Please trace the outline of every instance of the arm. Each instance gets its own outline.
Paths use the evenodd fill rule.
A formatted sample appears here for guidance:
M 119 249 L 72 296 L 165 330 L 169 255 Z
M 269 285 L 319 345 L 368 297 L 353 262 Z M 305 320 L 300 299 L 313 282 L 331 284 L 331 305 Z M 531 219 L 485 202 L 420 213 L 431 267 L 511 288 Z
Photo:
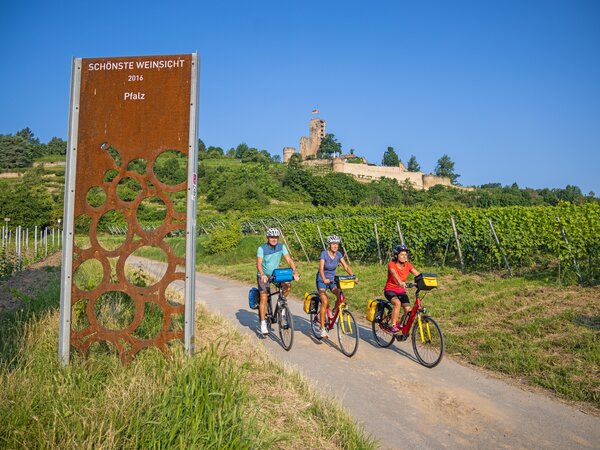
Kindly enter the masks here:
M 288 264 L 289 264 L 293 271 L 293 275 L 295 280 L 298 281 L 299 277 L 299 275 L 294 262 L 290 255 L 289 254 L 285 254 L 284 256 Z
M 410 271 L 410 272 L 413 276 L 417 276 L 420 275 L 420 271 L 419 273 L 413 266 Z
M 320 259 L 319 262 L 319 273 L 324 283 L 327 284 L 331 282 L 331 280 L 325 278 L 324 271 L 324 267 L 325 261 L 322 259 Z
M 268 281 L 268 277 L 264 274 L 262 267 L 262 263 L 263 259 L 262 257 L 257 257 L 257 271 L 259 272 L 262 282 L 265 283 Z
M 345 258 L 341 258 L 340 261 L 340 263 L 348 274 L 348 275 L 353 276 L 355 276 L 354 275 L 350 267 L 346 261 L 345 262 Z M 354 281 L 358 283 L 358 278 Z

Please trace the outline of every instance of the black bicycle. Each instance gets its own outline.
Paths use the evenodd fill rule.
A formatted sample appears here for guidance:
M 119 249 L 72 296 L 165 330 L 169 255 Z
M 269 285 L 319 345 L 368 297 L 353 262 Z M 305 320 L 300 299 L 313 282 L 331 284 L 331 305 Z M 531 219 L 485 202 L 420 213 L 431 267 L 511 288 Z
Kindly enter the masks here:
M 276 323 L 278 324 L 278 332 L 281 342 L 282 347 L 287 351 L 291 349 L 293 342 L 294 335 L 293 316 L 288 306 L 286 297 L 283 294 L 282 283 L 275 283 L 272 276 L 269 279 L 269 286 L 267 292 L 268 296 L 265 320 L 270 334 L 272 331 L 272 325 Z M 277 300 L 275 306 L 275 310 L 273 310 L 271 297 L 277 296 Z M 271 293 L 271 283 L 276 286 L 277 291 Z

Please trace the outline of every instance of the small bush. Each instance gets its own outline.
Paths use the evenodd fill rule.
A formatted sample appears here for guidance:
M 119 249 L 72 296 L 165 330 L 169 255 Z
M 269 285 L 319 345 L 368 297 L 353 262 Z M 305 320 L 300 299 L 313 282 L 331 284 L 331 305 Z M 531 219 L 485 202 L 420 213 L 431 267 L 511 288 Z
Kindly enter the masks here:
M 217 228 L 210 234 L 206 246 L 206 251 L 210 254 L 219 254 L 224 253 L 238 246 L 242 236 L 240 225 L 236 222 L 232 222 L 224 228 Z

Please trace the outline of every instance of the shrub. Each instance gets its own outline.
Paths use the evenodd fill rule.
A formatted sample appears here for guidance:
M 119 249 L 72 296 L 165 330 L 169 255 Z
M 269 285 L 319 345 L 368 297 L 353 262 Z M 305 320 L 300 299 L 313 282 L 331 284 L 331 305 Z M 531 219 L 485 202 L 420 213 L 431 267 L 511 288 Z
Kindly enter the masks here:
M 236 222 L 232 222 L 224 228 L 216 228 L 209 236 L 206 246 L 207 253 L 212 254 L 220 254 L 235 248 L 239 243 L 242 236 L 240 224 Z

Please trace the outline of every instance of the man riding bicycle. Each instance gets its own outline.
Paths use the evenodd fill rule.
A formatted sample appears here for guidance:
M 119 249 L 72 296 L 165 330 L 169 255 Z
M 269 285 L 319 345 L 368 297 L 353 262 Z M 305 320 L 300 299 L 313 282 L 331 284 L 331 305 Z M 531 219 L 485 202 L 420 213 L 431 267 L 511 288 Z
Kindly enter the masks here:
M 321 303 L 320 316 L 321 329 L 320 338 L 328 338 L 328 333 L 325 327 L 325 321 L 326 311 L 328 307 L 328 298 L 326 292 L 328 288 L 336 297 L 336 302 L 335 307 L 337 307 L 339 302 L 339 290 L 335 282 L 336 271 L 338 264 L 341 264 L 347 273 L 351 276 L 353 276 L 352 270 L 347 263 L 342 253 L 338 251 L 341 238 L 334 234 L 327 237 L 328 248 L 321 253 L 319 263 L 319 268 L 316 275 L 316 285 L 319 295 Z
M 285 245 L 279 242 L 280 232 L 277 228 L 269 228 L 266 232 L 267 242 L 259 247 L 257 251 L 257 282 L 260 295 L 259 315 L 260 323 L 260 331 L 264 336 L 269 333 L 265 318 L 270 278 L 274 270 L 278 268 L 283 256 L 293 271 L 294 280 L 298 280 L 299 276 L 294 263 Z M 291 283 L 287 282 L 282 284 L 283 296 L 287 297 L 291 289 Z

